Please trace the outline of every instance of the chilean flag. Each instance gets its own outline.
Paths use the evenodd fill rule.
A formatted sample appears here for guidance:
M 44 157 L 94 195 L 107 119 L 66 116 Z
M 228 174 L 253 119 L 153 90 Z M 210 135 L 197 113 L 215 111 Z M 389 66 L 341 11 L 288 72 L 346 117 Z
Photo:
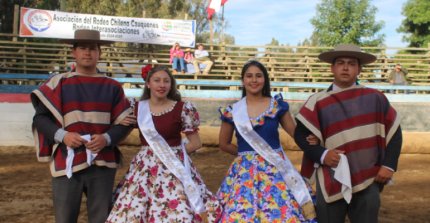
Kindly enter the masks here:
M 209 5 L 207 9 L 208 17 L 207 17 L 210 21 L 212 18 L 213 14 L 220 11 L 221 7 L 228 1 L 226 0 L 210 0 Z

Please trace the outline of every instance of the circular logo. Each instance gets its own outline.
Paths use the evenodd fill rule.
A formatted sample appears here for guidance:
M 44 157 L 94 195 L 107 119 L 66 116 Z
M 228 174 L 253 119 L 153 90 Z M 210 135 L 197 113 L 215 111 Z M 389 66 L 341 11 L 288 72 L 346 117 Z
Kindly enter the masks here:
M 171 30 L 173 28 L 173 24 L 169 21 L 167 21 L 162 24 L 162 29 L 165 31 Z
M 42 32 L 49 28 L 52 22 L 52 18 L 51 16 L 48 12 L 40 10 L 34 10 L 32 11 L 31 11 L 27 18 L 28 26 L 33 30 L 38 32 Z

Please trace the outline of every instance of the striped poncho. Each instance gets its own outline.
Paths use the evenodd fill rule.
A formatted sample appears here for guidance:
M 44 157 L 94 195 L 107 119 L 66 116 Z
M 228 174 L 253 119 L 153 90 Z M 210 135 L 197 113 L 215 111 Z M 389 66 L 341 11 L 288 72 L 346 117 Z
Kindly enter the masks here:
M 352 189 L 353 193 L 363 190 L 372 184 L 384 160 L 386 146 L 400 125 L 400 120 L 395 110 L 389 103 L 385 95 L 376 90 L 359 85 L 338 92 L 326 91 L 315 94 L 309 98 L 300 110 L 296 118 L 308 129 L 320 139 L 322 146 L 329 150 L 335 149 L 344 151 L 348 159 L 351 175 Z M 320 186 L 326 202 L 330 203 L 343 198 L 341 192 L 341 184 L 334 179 L 334 172 L 330 167 L 323 165 L 317 168 L 312 161 L 304 157 L 302 164 L 302 173 L 304 177 L 310 179 L 316 171 L 318 175 L 318 182 Z
M 43 103 L 49 110 L 53 116 L 58 127 L 62 128 L 70 132 L 76 132 L 82 135 L 89 134 L 102 134 L 108 131 L 113 124 L 118 124 L 129 112 L 129 103 L 125 96 L 121 85 L 116 81 L 103 75 L 97 75 L 85 76 L 74 73 L 69 73 L 59 74 L 52 77 L 37 89 L 31 93 L 32 104 L 36 107 L 38 103 Z M 51 162 L 50 166 L 51 174 L 55 177 L 65 175 L 67 148 L 63 143 L 57 144 L 50 144 L 46 137 L 33 126 L 33 131 L 35 142 L 37 157 L 40 162 Z M 116 168 L 119 162 L 120 156 L 118 148 L 114 145 L 107 147 L 100 151 L 94 161 L 95 165 L 106 166 L 112 168 Z M 73 172 L 88 168 L 87 157 L 84 146 L 75 149 L 75 156 L 73 162 Z

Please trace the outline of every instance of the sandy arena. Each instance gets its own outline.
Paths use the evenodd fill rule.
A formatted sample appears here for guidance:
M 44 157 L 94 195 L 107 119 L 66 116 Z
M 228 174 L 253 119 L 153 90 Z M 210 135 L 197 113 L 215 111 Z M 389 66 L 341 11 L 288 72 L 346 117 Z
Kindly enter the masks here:
M 32 147 L 18 146 L 7 147 L 3 145 L 0 149 L 0 222 L 25 223 L 31 222 L 36 223 L 54 222 L 53 210 L 51 196 L 51 178 L 47 164 L 36 162 L 35 152 Z M 380 223 L 414 222 L 421 223 L 430 222 L 430 175 L 427 171 L 430 167 L 430 154 L 403 154 L 400 158 L 398 171 L 395 175 L 394 185 L 386 187 L 382 195 L 382 206 L 380 212 Z M 215 192 L 234 157 L 220 151 L 213 146 L 203 148 L 191 156 L 194 162 L 211 191 Z M 120 146 L 124 156 L 125 166 L 117 172 L 117 182 L 124 175 L 131 158 L 139 151 L 139 146 Z M 301 152 L 288 150 L 287 154 L 292 162 L 298 167 L 301 159 Z M 206 134 L 202 136 L 205 145 L 211 145 L 216 140 L 217 134 Z M 85 199 L 84 197 L 79 222 L 87 222 L 86 216 Z

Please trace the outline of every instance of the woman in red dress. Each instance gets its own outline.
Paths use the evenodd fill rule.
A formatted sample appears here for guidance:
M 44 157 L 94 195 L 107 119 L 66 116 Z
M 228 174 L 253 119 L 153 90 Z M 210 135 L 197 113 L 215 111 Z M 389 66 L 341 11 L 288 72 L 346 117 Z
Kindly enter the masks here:
M 187 154 L 197 150 L 202 146 L 198 132 L 199 118 L 197 110 L 190 102 L 183 102 L 179 93 L 176 88 L 176 82 L 167 67 L 155 67 L 148 73 L 142 98 L 135 107 L 135 115 L 130 115 L 122 124 L 130 125 L 137 122 L 140 132 L 141 149 L 131 162 L 130 167 L 124 178 L 119 184 L 114 196 L 115 203 L 107 221 L 108 222 L 201 222 L 207 217 L 209 222 L 215 222 L 221 211 L 218 200 L 206 187 Z M 172 163 L 178 164 L 179 169 L 185 170 L 185 175 L 178 174 L 177 168 L 172 168 Z M 155 132 L 148 135 L 147 129 L 153 124 Z M 181 132 L 185 134 L 188 141 L 186 145 L 181 139 Z M 167 159 L 165 154 L 175 154 Z M 161 136 L 157 141 L 152 135 Z M 199 195 L 193 197 L 189 194 Z

